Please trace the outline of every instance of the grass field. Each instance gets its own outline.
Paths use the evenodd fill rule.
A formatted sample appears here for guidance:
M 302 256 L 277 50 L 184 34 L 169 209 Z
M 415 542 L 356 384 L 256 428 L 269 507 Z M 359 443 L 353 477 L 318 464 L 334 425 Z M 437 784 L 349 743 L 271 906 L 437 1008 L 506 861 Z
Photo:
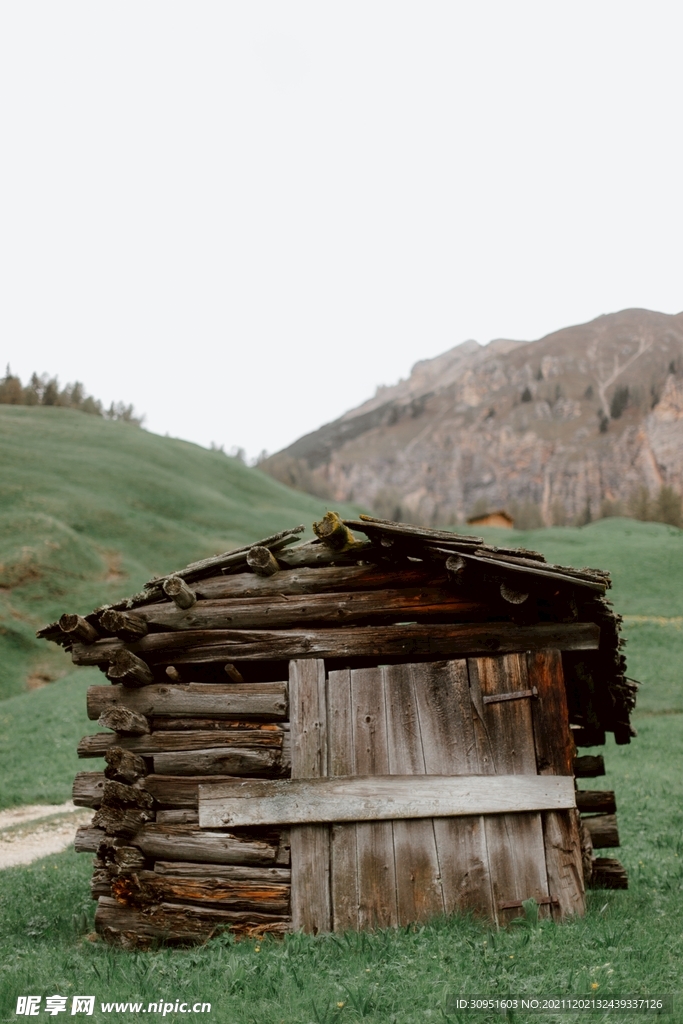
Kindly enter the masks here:
M 136 592 L 150 577 L 182 567 L 192 561 L 302 523 L 308 527 L 326 511 L 324 502 L 291 489 L 225 455 L 182 441 L 155 435 L 125 423 L 112 422 L 64 408 L 0 406 L 0 700 L 70 671 L 70 661 L 56 646 L 36 641 L 35 630 L 67 610 L 82 612 Z
M 349 1021 L 397 1024 L 501 1020 L 493 1014 L 459 1014 L 453 1000 L 460 995 L 680 995 L 671 1022 L 683 1020 L 683 533 L 666 526 L 606 519 L 582 528 L 525 532 L 487 531 L 487 539 L 537 548 L 558 563 L 606 567 L 614 574 L 614 606 L 624 614 L 630 674 L 643 682 L 635 722 L 639 735 L 628 747 L 606 746 L 607 777 L 584 784 L 616 789 L 623 848 L 615 853 L 630 871 L 628 892 L 591 892 L 587 917 L 563 925 L 523 923 L 497 933 L 473 920 L 443 919 L 423 928 L 318 938 L 294 935 L 281 942 L 233 942 L 224 936 L 199 949 L 125 953 L 88 940 L 95 906 L 89 898 L 90 857 L 66 853 L 0 873 L 0 1020 L 13 1020 L 17 995 L 96 995 L 95 1021 L 148 1020 L 138 1012 L 102 1012 L 101 1002 L 211 1002 L 210 1019 L 227 1024 L 313 1024 Z M 7 699 L 0 701 L 0 805 L 64 801 L 78 767 L 73 748 L 82 734 L 92 729 L 84 710 L 85 688 L 100 673 L 58 665 L 64 677 L 42 689 L 22 693 L 26 676 L 41 664 L 31 629 L 64 608 L 85 609 L 132 590 L 152 574 L 222 548 L 319 515 L 323 504 L 289 491 L 217 453 L 63 410 L 0 409 L 3 444 L 3 516 L 13 517 L 0 530 L 3 664 Z M 518 1021 L 639 1020 L 634 1015 L 527 1015 L 521 1012 L 510 1018 Z M 186 480 L 190 479 L 201 497 L 188 504 Z M 170 1011 L 163 1019 L 175 1021 L 197 1018 Z M 93 420 L 99 440 L 88 438 Z
M 591 892 L 587 917 L 559 926 L 544 922 L 537 927 L 522 924 L 497 933 L 471 920 L 445 919 L 423 928 L 318 938 L 295 935 L 282 942 L 237 942 L 220 938 L 199 949 L 125 953 L 88 940 L 94 909 L 88 897 L 90 857 L 67 853 L 0 874 L 0 1019 L 12 1019 L 18 994 L 93 994 L 100 1002 L 209 1001 L 212 1005 L 211 1020 L 235 1024 L 299 1024 L 364 1021 L 385 1024 L 502 1019 L 492 1014 L 458 1015 L 452 1000 L 461 994 L 486 996 L 613 995 L 627 996 L 683 993 L 683 715 L 639 715 L 639 739 L 627 747 L 607 746 L 608 777 L 595 783 L 616 788 L 623 848 L 618 854 L 629 870 L 631 886 L 627 892 Z M 540 1015 L 518 1013 L 517 1021 L 639 1020 L 638 1015 Z M 98 1009 L 94 1021 L 147 1020 L 131 1013 L 103 1013 Z M 165 1019 L 173 1021 L 208 1018 L 170 1013 Z M 683 1003 L 668 1020 L 683 1021 Z

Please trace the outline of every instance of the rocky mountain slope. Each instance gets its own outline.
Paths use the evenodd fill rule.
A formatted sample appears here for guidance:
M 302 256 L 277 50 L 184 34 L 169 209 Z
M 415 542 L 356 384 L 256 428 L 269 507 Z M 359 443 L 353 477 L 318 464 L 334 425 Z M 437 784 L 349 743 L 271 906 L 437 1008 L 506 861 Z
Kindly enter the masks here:
M 605 501 L 627 503 L 644 487 L 653 495 L 664 485 L 683 492 L 683 313 L 672 315 L 632 308 L 555 332 L 535 342 L 497 340 L 484 347 L 471 340 L 433 359 L 416 363 L 409 378 L 392 387 L 379 388 L 374 398 L 267 459 L 260 467 L 281 481 L 334 501 L 354 501 L 393 518 L 407 518 L 426 524 L 456 523 L 474 512 L 501 507 L 528 510 L 543 524 L 560 524 L 599 515 Z

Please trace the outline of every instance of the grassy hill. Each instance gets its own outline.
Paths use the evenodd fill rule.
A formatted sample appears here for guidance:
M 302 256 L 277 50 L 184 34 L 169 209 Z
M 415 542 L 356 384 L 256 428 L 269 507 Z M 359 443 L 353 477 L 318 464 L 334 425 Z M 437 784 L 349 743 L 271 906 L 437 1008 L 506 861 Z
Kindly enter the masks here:
M 137 590 L 145 580 L 201 557 L 302 522 L 309 524 L 324 511 L 324 502 L 288 488 L 226 456 L 177 440 L 157 436 L 125 423 L 110 422 L 65 409 L 0 406 L 0 767 L 4 781 L 0 806 L 37 801 L 60 802 L 68 797 L 74 772 L 79 768 L 74 749 L 80 736 L 93 728 L 85 716 L 84 689 L 101 677 L 96 670 L 73 670 L 69 657 L 57 647 L 35 640 L 35 629 L 67 610 L 83 612 Z M 637 706 L 648 713 L 683 710 L 683 530 L 626 519 L 605 519 L 581 528 L 557 528 L 524 532 L 485 530 L 489 542 L 535 548 L 560 564 L 606 567 L 613 575 L 612 601 L 624 616 L 629 674 L 643 682 Z M 30 764 L 22 754 L 36 738 L 35 721 L 51 742 L 36 744 Z M 59 683 L 39 689 L 40 684 L 56 678 Z
M 191 561 L 301 523 L 309 525 L 325 511 L 324 502 L 295 491 L 217 451 L 209 451 L 188 442 L 155 435 L 123 422 L 112 422 L 64 408 L 0 406 L 0 700 L 64 674 L 71 661 L 54 646 L 35 640 L 35 629 L 67 610 L 83 612 L 134 592 L 149 578 L 181 567 Z

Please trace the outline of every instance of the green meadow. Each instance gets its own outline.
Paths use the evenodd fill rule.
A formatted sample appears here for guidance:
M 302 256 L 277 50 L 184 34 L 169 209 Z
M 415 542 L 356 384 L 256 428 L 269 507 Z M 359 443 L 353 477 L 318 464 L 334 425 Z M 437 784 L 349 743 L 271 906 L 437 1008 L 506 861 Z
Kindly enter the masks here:
M 102 1010 L 101 1003 L 210 1002 L 211 1015 L 167 1013 L 164 1020 L 208 1019 L 227 1024 L 309 1024 L 364 1021 L 380 1024 L 477 1021 L 635 1021 L 641 1016 L 621 1013 L 497 1014 L 460 1012 L 455 1001 L 462 995 L 513 997 L 678 995 L 669 1021 L 683 1021 L 683 534 L 664 525 L 610 518 L 583 527 L 530 531 L 486 531 L 488 541 L 536 548 L 560 564 L 601 566 L 613 572 L 613 605 L 623 615 L 630 675 L 642 682 L 634 723 L 639 735 L 629 746 L 603 748 L 608 776 L 582 784 L 616 790 L 622 848 L 614 852 L 629 870 L 629 891 L 589 893 L 587 917 L 559 925 L 529 917 L 500 932 L 471 919 L 442 919 L 425 927 L 316 938 L 294 934 L 283 941 L 238 942 L 223 935 L 200 948 L 128 953 L 92 940 L 94 905 L 89 898 L 90 856 L 68 852 L 0 873 L 0 1020 L 14 1020 L 17 995 L 95 995 L 94 1021 L 148 1020 L 140 1011 Z M 82 611 L 136 590 L 150 576 L 299 522 L 308 524 L 325 509 L 321 501 L 287 489 L 219 453 L 69 410 L 0 407 L 0 693 L 0 806 L 65 801 L 78 768 L 74 745 L 92 726 L 85 716 L 85 689 L 100 673 L 72 669 L 67 658 L 34 640 L 34 629 L 66 610 Z
M 308 527 L 326 511 L 323 501 L 292 490 L 232 458 L 180 440 L 155 435 L 127 423 L 109 421 L 64 408 L 0 405 L 0 700 L 67 674 L 71 662 L 56 646 L 35 640 L 35 630 L 67 611 L 86 612 L 137 591 L 152 576 L 166 573 L 196 560 L 302 523 Z M 355 515 L 356 509 L 348 507 L 342 511 Z

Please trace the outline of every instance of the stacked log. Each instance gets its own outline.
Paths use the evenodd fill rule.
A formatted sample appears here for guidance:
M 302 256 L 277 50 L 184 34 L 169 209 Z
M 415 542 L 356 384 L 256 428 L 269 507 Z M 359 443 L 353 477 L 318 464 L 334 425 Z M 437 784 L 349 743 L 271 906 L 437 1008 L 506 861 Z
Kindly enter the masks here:
M 452 658 L 554 648 L 562 650 L 570 716 L 576 745 L 593 743 L 611 729 L 620 743 L 630 740 L 628 717 L 634 698 L 619 648 L 619 621 L 603 598 L 610 578 L 600 571 L 548 565 L 540 553 L 485 546 L 482 540 L 367 518 L 351 522 L 330 513 L 315 528 L 316 540 L 292 545 L 303 527 L 197 563 L 149 583 L 139 595 L 86 616 L 67 615 L 38 633 L 68 648 L 77 665 L 99 665 L 109 682 L 88 690 L 88 716 L 105 730 L 83 738 L 77 750 L 81 758 L 105 758 L 105 772 L 80 772 L 74 783 L 74 802 L 95 809 L 92 825 L 79 831 L 75 848 L 96 854 L 92 891 L 98 902 L 95 926 L 111 943 L 144 946 L 161 939 L 171 942 L 202 941 L 226 927 L 238 934 L 281 933 L 290 926 L 289 838 L 286 829 L 199 830 L 197 813 L 199 785 L 242 777 L 256 779 L 288 778 L 291 770 L 286 667 L 290 658 L 324 658 L 332 667 Z M 617 885 L 625 880 L 617 861 L 593 857 L 592 849 L 618 845 L 614 793 L 578 790 L 577 803 L 582 817 L 591 884 Z M 577 779 L 605 773 L 599 758 L 578 757 L 574 766 Z
M 285 931 L 289 921 L 289 848 L 286 830 L 227 832 L 200 831 L 197 825 L 198 788 L 200 783 L 222 781 L 239 776 L 270 778 L 288 775 L 289 755 L 285 683 L 215 684 L 188 686 L 94 686 L 88 692 L 88 716 L 115 730 L 86 737 L 79 746 L 80 757 L 105 757 L 105 772 L 80 772 L 74 781 L 73 802 L 96 809 L 91 827 L 80 830 L 76 848 L 96 852 L 91 894 L 99 901 L 95 925 L 108 941 L 126 946 L 145 946 L 161 938 L 169 942 L 203 941 L 224 927 L 241 934 Z M 182 713 L 182 717 L 163 714 L 169 710 Z M 168 697 L 182 699 L 169 705 Z

